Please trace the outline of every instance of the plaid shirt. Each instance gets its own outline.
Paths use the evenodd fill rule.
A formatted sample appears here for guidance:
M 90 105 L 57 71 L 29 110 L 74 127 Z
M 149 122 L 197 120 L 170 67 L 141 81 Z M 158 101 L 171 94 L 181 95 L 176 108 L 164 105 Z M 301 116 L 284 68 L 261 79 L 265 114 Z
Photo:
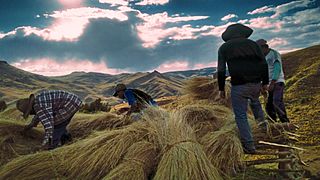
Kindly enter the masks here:
M 37 95 L 35 99 L 34 109 L 36 114 L 32 120 L 35 125 L 40 121 L 44 127 L 45 131 L 45 137 L 44 142 L 47 143 L 50 137 L 52 140 L 54 126 L 58 125 L 66 121 L 79 110 L 82 102 L 79 97 L 74 94 L 65 91 L 57 90 L 47 90 L 49 91 L 44 91 Z

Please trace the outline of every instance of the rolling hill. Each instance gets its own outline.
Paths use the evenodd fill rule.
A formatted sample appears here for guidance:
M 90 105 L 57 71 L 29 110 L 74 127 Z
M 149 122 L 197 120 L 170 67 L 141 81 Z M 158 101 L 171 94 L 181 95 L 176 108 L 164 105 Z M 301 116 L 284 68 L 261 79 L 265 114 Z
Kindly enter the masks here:
M 291 119 L 301 127 L 304 137 L 304 143 L 312 145 L 320 142 L 320 73 L 320 45 L 315 46 L 304 49 L 283 55 L 283 65 L 286 78 L 286 85 L 285 100 L 289 114 L 289 118 Z
M 88 102 L 92 101 L 97 98 L 107 99 L 114 102 L 114 98 L 110 97 L 113 92 L 113 87 L 118 83 L 124 83 L 131 88 L 138 88 L 149 93 L 156 98 L 177 95 L 183 85 L 183 81 L 188 78 L 201 75 L 206 76 L 213 74 L 215 70 L 214 68 L 209 68 L 198 70 L 183 71 L 164 73 L 163 74 L 156 71 L 152 72 L 139 72 L 131 74 L 129 73 L 114 75 L 90 72 L 89 73 L 83 72 L 74 72 L 68 75 L 55 77 L 48 77 L 35 74 L 21 70 L 10 65 L 4 61 L 0 61 L 0 71 L 2 74 L 0 78 L 0 98 L 9 101 L 24 97 L 31 93 L 35 93 L 43 89 L 61 89 L 73 92 L 78 95 L 83 99 Z

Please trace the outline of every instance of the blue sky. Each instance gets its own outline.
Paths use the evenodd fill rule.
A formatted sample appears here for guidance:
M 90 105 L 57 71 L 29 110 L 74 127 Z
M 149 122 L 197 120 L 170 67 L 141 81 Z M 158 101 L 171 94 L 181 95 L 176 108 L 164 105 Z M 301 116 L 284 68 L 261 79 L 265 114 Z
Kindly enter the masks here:
M 222 43 L 221 34 L 229 24 L 242 23 L 254 29 L 254 33 L 250 38 L 254 40 L 261 38 L 266 39 L 271 47 L 283 53 L 310 46 L 320 44 L 320 0 L 277 1 L 265 0 L 256 1 L 248 0 L 231 0 L 227 1 L 217 0 L 45 0 L 1 0 L 0 13 L 0 58 L 19 68 L 35 73 L 52 76 L 68 74 L 74 71 L 99 72 L 114 74 L 125 72 L 147 71 L 158 70 L 162 72 L 168 71 L 192 69 L 215 66 L 217 59 L 217 50 Z

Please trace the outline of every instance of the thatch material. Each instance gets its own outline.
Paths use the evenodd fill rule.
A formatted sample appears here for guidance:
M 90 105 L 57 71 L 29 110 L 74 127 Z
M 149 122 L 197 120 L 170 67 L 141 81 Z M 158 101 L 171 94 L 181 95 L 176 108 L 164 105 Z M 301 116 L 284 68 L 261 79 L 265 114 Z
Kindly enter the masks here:
M 79 138 L 84 138 L 91 134 L 94 131 L 99 131 L 104 130 L 113 129 L 125 126 L 131 124 L 133 121 L 131 119 L 121 116 L 111 113 L 105 113 L 107 114 L 102 117 L 100 117 L 96 119 L 78 120 L 74 120 L 69 124 L 68 128 L 72 136 L 72 137 Z
M 260 140 L 260 141 L 279 142 L 285 143 L 286 142 L 289 140 L 289 135 L 286 134 L 286 132 L 295 132 L 296 130 L 296 126 L 290 123 L 269 123 L 268 126 L 268 132 L 266 132 L 262 130 L 257 125 L 257 124 L 252 125 L 252 132 L 254 137 L 256 141 Z
M 18 156 L 33 153 L 40 149 L 41 144 L 41 140 L 43 137 L 43 133 L 35 129 L 30 130 L 26 133 L 22 133 L 22 131 L 24 127 L 24 125 L 9 121 L 1 120 L 0 123 L 0 165 L 2 165 L 6 163 L 10 160 Z
M 195 132 L 198 138 L 202 137 L 203 136 L 209 132 L 216 131 L 221 128 L 224 124 L 232 119 L 232 112 L 227 108 L 222 106 L 212 105 L 206 105 L 197 104 L 193 105 L 188 105 L 177 111 L 177 115 L 179 116 L 179 119 L 181 119 L 188 123 L 190 125 L 191 125 Z
M 68 174 L 64 171 L 63 164 L 63 160 L 68 153 L 64 152 L 60 150 L 60 151 L 54 153 L 50 151 L 46 151 L 39 153 L 34 154 L 20 157 L 15 159 L 9 163 L 4 166 L 0 167 L 0 175 L 1 179 L 22 179 L 26 180 L 41 179 L 63 179 L 65 178 L 64 174 Z
M 79 152 L 71 156 L 68 162 L 71 166 L 68 166 L 68 170 L 72 173 L 69 175 L 73 178 L 81 177 L 85 179 L 98 179 L 102 178 L 108 174 L 111 170 L 117 166 L 127 152 L 129 147 L 135 143 L 140 141 L 147 137 L 148 132 L 145 126 L 141 123 L 138 122 L 133 124 L 122 129 L 117 130 L 113 130 L 108 133 L 92 138 L 82 143 Z M 81 167 L 78 165 L 81 164 Z
M 227 129 L 223 129 L 215 132 L 211 132 L 206 135 L 201 139 L 201 143 L 204 145 L 206 153 L 211 162 L 218 168 L 227 176 L 235 175 L 239 171 L 243 165 L 241 161 L 244 155 L 241 143 L 239 138 L 237 132 L 234 131 L 234 128 Z
M 231 87 L 229 83 L 226 83 L 225 89 L 226 95 L 226 99 L 222 100 L 219 97 L 219 91 L 217 79 L 214 79 L 206 77 L 196 77 L 191 79 L 186 82 L 186 86 L 184 87 L 183 92 L 191 97 L 196 100 L 208 99 L 211 101 L 231 107 L 231 99 L 230 97 Z
M 196 140 L 195 135 L 192 128 L 184 121 L 174 114 L 169 114 L 169 118 L 165 121 L 160 122 L 161 124 L 159 127 L 157 135 L 159 140 L 159 144 L 162 148 L 162 156 L 160 161 L 158 165 L 157 171 L 154 178 L 156 180 L 161 179 L 221 179 L 220 175 L 217 170 L 210 162 L 207 158 L 202 147 Z
M 119 180 L 117 179 L 126 180 L 130 180 L 134 179 L 145 180 L 149 179 L 150 175 L 151 175 L 155 168 L 155 166 L 158 162 L 158 150 L 155 146 L 155 145 L 149 142 L 145 141 L 141 141 L 132 145 L 128 150 L 127 154 L 124 157 L 123 161 L 104 178 L 106 180 Z

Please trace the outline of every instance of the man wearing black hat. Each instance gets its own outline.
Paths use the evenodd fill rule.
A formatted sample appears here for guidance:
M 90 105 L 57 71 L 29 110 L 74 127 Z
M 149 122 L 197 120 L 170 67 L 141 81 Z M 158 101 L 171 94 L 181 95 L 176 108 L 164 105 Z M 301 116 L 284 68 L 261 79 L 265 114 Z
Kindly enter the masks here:
M 131 115 L 133 113 L 139 113 L 145 108 L 150 105 L 155 106 L 157 106 L 157 104 L 150 95 L 140 90 L 136 89 L 128 89 L 125 84 L 117 84 L 115 88 L 115 91 L 113 95 L 115 97 L 126 100 L 130 106 L 130 108 L 128 112 L 127 111 L 127 115 Z
M 70 139 L 70 135 L 67 131 L 66 128 L 69 123 L 74 115 L 80 108 L 82 102 L 79 97 L 71 93 L 65 91 L 57 90 L 49 90 L 41 92 L 39 95 L 30 94 L 29 98 L 23 99 L 18 100 L 16 104 L 18 110 L 22 112 L 25 119 L 30 115 L 34 115 L 31 123 L 25 127 L 25 131 L 37 126 L 40 121 L 44 127 L 45 131 L 45 136 L 42 145 L 48 149 L 53 149 L 59 146 L 63 138 L 69 137 Z
M 235 115 L 235 119 L 240 133 L 241 140 L 245 153 L 253 154 L 256 151 L 250 127 L 247 118 L 247 107 L 249 103 L 255 118 L 259 125 L 265 132 L 267 129 L 267 122 L 265 121 L 263 111 L 259 100 L 260 90 L 266 91 L 268 83 L 268 67 L 264 56 L 258 44 L 247 38 L 252 34 L 253 30 L 250 28 L 241 24 L 234 24 L 229 26 L 222 35 L 222 39 L 226 42 L 219 48 L 218 57 L 218 81 L 221 98 L 225 98 L 225 91 L 224 91 L 226 72 L 226 64 L 228 65 L 228 69 L 231 77 L 231 97 L 233 110 Z

